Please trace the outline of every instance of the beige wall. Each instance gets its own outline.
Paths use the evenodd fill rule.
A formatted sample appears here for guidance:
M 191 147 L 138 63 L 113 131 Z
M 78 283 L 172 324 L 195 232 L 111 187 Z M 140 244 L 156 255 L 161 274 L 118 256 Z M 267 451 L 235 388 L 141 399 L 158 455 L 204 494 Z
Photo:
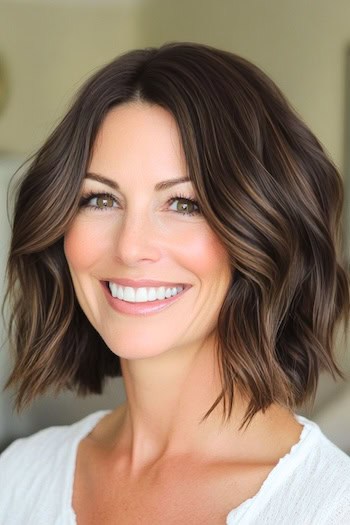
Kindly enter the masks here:
M 196 40 L 225 48 L 242 55 L 256 63 L 266 71 L 278 84 L 287 95 L 292 103 L 330 151 L 336 162 L 340 164 L 343 158 L 342 148 L 344 81 L 344 56 L 346 47 L 350 42 L 350 2 L 346 0 L 223 0 L 216 1 L 184 0 L 176 0 L 177 9 L 170 9 L 174 3 L 170 0 L 154 0 L 145 4 L 144 11 L 144 37 L 147 42 L 158 44 L 165 40 L 178 39 Z
M 138 19 L 133 10 L 124 5 L 117 7 L 70 7 L 57 1 L 48 6 L 38 2 L 19 2 L 15 1 L 5 2 L 0 0 L 0 53 L 6 62 L 11 90 L 9 102 L 0 118 L 0 149 L 27 154 L 36 149 L 64 111 L 68 102 L 80 84 L 98 67 L 118 54 L 133 47 L 138 35 Z
M 108 7 L 100 0 L 99 7 L 84 7 L 82 1 L 72 1 L 73 7 L 68 7 L 68 2 L 50 1 L 0 0 L 0 51 L 8 63 L 12 87 L 12 96 L 5 113 L 0 117 L 0 148 L 27 153 L 36 148 L 64 110 L 69 99 L 79 85 L 94 69 L 122 51 L 138 46 L 155 45 L 171 40 L 192 40 L 223 47 L 238 53 L 257 63 L 276 80 L 299 112 L 324 143 L 338 165 L 343 164 L 344 90 L 344 51 L 350 40 L 350 1 L 346 0 L 181 0 L 108 1 Z

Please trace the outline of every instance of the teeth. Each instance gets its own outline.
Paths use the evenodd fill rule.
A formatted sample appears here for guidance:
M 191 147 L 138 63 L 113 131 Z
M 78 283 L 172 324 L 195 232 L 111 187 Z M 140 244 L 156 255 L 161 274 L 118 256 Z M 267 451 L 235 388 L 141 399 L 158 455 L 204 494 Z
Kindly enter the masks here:
M 161 287 L 156 289 L 156 298 L 159 300 L 164 300 L 165 298 L 165 287 Z
M 125 287 L 124 290 L 124 295 L 123 300 L 130 302 L 135 302 L 135 290 L 131 287 Z
M 109 283 L 109 285 L 110 291 L 113 297 L 117 297 L 121 299 L 124 297 L 118 297 L 118 286 L 114 283 Z
M 151 302 L 157 300 L 164 300 L 165 298 L 169 298 L 176 295 L 183 290 L 183 286 L 173 287 L 168 288 L 162 287 L 154 288 L 156 287 L 143 287 L 139 288 L 127 287 L 129 286 L 124 287 L 112 282 L 109 282 L 109 287 L 112 297 L 120 299 L 129 302 Z

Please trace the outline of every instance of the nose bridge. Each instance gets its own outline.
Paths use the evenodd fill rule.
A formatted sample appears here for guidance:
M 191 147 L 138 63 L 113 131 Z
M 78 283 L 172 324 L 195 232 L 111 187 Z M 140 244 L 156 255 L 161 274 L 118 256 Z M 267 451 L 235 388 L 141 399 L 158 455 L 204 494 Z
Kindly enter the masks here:
M 157 259 L 159 256 L 159 248 L 160 232 L 155 219 L 150 211 L 145 206 L 142 211 L 140 207 L 136 210 L 127 210 L 124 215 L 119 225 L 115 242 L 115 247 L 119 258 L 129 263 L 144 259 Z

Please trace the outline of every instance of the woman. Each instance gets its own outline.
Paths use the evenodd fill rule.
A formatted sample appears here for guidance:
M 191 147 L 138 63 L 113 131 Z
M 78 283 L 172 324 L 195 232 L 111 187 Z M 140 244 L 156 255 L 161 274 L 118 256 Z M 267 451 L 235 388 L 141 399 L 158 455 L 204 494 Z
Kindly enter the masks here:
M 10 332 L 17 358 L 7 386 L 18 386 L 16 405 L 19 410 L 50 387 L 75 389 L 78 393 L 101 392 L 106 376 L 122 375 L 128 401 L 114 410 L 95 413 L 71 426 L 50 428 L 12 444 L 0 457 L 0 517 L 5 524 L 225 524 L 350 524 L 350 459 L 324 436 L 316 424 L 294 413 L 296 408 L 314 396 L 321 369 L 343 378 L 333 356 L 335 328 L 349 317 L 349 279 L 342 265 L 339 243 L 343 190 L 340 177 L 315 137 L 290 107 L 278 89 L 258 68 L 233 54 L 198 44 L 177 43 L 130 52 L 103 67 L 85 84 L 66 116 L 34 158 L 18 190 L 8 268 L 8 295 L 12 309 Z

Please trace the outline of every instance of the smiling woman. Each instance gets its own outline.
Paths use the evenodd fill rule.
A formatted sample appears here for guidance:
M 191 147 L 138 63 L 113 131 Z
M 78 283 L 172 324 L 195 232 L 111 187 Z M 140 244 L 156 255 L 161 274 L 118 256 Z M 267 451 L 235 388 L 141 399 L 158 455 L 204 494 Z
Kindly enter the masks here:
M 175 121 L 171 114 L 159 106 L 138 102 L 119 105 L 106 116 L 97 136 L 82 189 L 82 198 L 79 211 L 65 234 L 64 250 L 79 303 L 91 323 L 111 350 L 120 357 L 148 357 L 158 355 L 177 347 L 187 346 L 197 340 L 205 340 L 213 329 L 230 283 L 231 271 L 226 251 L 199 212 L 192 183 L 186 175 L 186 166 Z M 163 181 L 164 174 L 179 175 L 174 180 Z M 97 181 L 90 173 L 102 174 Z
M 106 376 L 122 375 L 127 401 L 113 410 L 95 413 L 71 426 L 51 428 L 12 444 L 0 458 L 0 512 L 1 524 L 43 523 L 92 524 L 234 523 L 337 524 L 350 522 L 350 459 L 326 438 L 315 423 L 294 413 L 298 406 L 314 396 L 321 370 L 343 377 L 334 357 L 334 331 L 349 320 L 349 278 L 343 266 L 340 220 L 343 202 L 342 180 L 315 137 L 294 112 L 273 82 L 258 68 L 234 54 L 197 44 L 175 43 L 152 49 L 131 51 L 102 68 L 82 88 L 70 110 L 31 162 L 18 190 L 8 266 L 8 301 L 12 313 L 9 330 L 17 361 L 6 386 L 17 386 L 16 406 L 20 410 L 50 387 L 74 389 L 78 393 L 101 392 Z

